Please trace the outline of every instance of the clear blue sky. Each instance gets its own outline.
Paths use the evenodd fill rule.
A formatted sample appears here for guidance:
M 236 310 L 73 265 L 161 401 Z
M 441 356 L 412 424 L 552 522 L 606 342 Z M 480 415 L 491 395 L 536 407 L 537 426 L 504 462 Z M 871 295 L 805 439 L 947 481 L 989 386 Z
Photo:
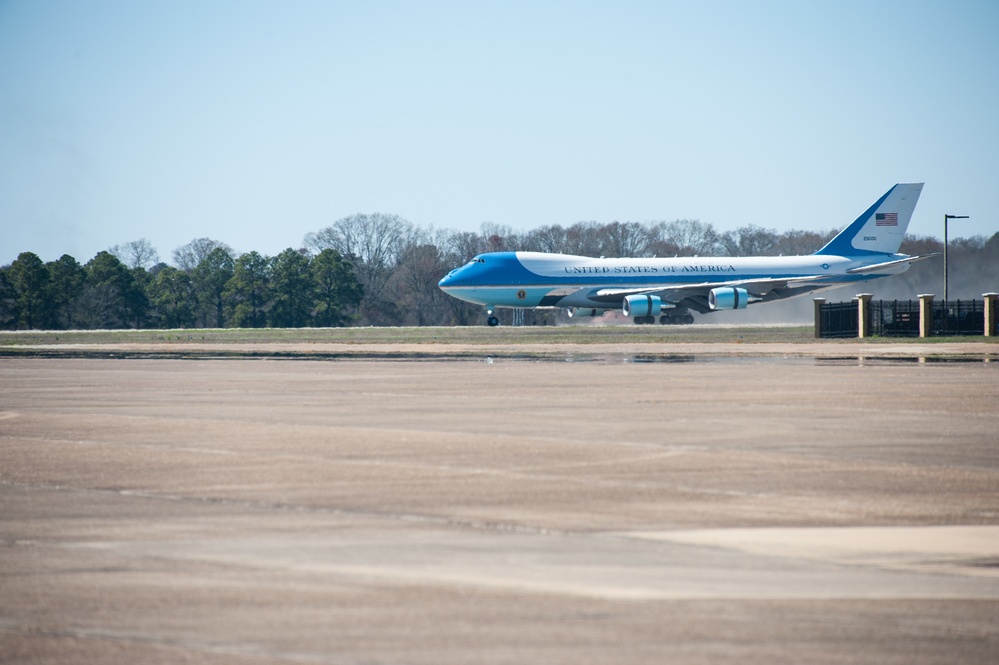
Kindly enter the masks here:
M 575 2 L 458 2 L 142 0 L 0 0 L 0 265 L 29 250 L 50 261 L 67 252 L 83 263 L 113 244 L 148 237 L 167 261 L 173 249 L 203 235 L 267 255 L 300 246 L 304 235 L 352 213 L 390 212 L 423 227 L 475 230 L 487 220 L 523 231 L 543 224 L 695 218 L 726 231 L 749 223 L 781 230 L 844 227 L 896 181 L 927 182 L 909 232 L 942 237 L 943 213 L 972 214 L 972 220 L 951 223 L 952 236 L 999 232 L 999 1 L 939 2 Z

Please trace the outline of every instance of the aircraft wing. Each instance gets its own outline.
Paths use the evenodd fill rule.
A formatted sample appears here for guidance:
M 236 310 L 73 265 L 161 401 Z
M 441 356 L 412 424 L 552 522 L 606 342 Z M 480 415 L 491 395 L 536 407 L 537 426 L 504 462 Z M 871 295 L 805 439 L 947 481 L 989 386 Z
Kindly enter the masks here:
M 762 278 L 735 280 L 721 282 L 717 281 L 678 285 L 651 285 L 640 288 L 602 288 L 588 294 L 592 300 L 620 301 L 627 295 L 656 295 L 668 302 L 678 302 L 685 299 L 701 297 L 705 298 L 712 289 L 722 287 L 737 287 L 746 289 L 748 293 L 757 298 L 763 298 L 772 292 L 778 290 L 790 289 L 795 291 L 808 288 L 818 288 L 816 282 L 826 276 L 822 275 L 813 275 L 782 279 Z
M 676 303 L 686 299 L 705 300 L 712 289 L 722 287 L 735 287 L 744 288 L 754 298 L 765 300 L 774 300 L 824 288 L 831 288 L 840 284 L 824 284 L 821 280 L 828 279 L 830 275 L 806 275 L 789 278 L 778 278 L 766 277 L 718 282 L 707 282 L 679 285 L 671 284 L 649 285 L 641 287 L 619 288 L 602 288 L 589 292 L 588 296 L 591 300 L 615 303 L 630 295 L 655 295 L 667 302 Z M 846 274 L 861 274 L 888 271 L 913 262 L 936 256 L 937 253 L 915 256 L 849 269 Z

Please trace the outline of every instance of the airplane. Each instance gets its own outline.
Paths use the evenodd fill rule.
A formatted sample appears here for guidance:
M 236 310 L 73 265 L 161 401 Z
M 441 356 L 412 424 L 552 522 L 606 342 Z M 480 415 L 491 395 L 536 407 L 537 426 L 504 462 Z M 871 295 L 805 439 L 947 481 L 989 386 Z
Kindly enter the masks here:
M 445 293 L 468 302 L 485 305 L 488 325 L 498 326 L 495 308 L 565 308 L 570 317 L 597 317 L 612 309 L 620 309 L 637 324 L 654 324 L 658 315 L 661 324 L 693 323 L 691 309 L 703 315 L 718 310 L 745 309 L 749 304 L 772 301 L 904 272 L 911 263 L 933 255 L 913 256 L 898 253 L 924 183 L 898 183 L 889 190 L 854 221 L 814 254 L 801 256 L 749 257 L 599 258 L 540 252 L 497 252 L 478 254 L 468 263 L 449 272 L 438 284 Z

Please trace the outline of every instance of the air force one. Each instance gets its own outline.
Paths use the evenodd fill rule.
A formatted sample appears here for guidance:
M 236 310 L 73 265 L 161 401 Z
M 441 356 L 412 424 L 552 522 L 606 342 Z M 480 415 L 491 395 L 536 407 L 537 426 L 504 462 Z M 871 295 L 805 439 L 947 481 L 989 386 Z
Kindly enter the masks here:
M 601 258 L 534 252 L 500 252 L 480 254 L 439 281 L 440 288 L 451 296 L 486 307 L 489 326 L 498 325 L 495 308 L 565 308 L 572 317 L 596 317 L 611 309 L 620 309 L 637 324 L 664 323 L 693 323 L 692 310 L 702 314 L 720 310 L 742 309 L 753 303 L 772 301 L 904 272 L 912 262 L 932 256 L 909 256 L 898 252 L 924 183 L 896 184 L 853 222 L 814 254 L 802 256 L 751 257 Z

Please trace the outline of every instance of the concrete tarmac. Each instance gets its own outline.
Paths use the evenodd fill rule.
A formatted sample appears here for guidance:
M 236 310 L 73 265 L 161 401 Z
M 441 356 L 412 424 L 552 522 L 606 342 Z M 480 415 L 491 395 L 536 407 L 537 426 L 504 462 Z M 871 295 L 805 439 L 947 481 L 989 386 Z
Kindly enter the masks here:
M 784 359 L 769 357 L 714 358 L 703 362 L 186 359 L 0 358 L 0 661 L 7 663 L 715 663 L 999 663 L 999 363 Z

